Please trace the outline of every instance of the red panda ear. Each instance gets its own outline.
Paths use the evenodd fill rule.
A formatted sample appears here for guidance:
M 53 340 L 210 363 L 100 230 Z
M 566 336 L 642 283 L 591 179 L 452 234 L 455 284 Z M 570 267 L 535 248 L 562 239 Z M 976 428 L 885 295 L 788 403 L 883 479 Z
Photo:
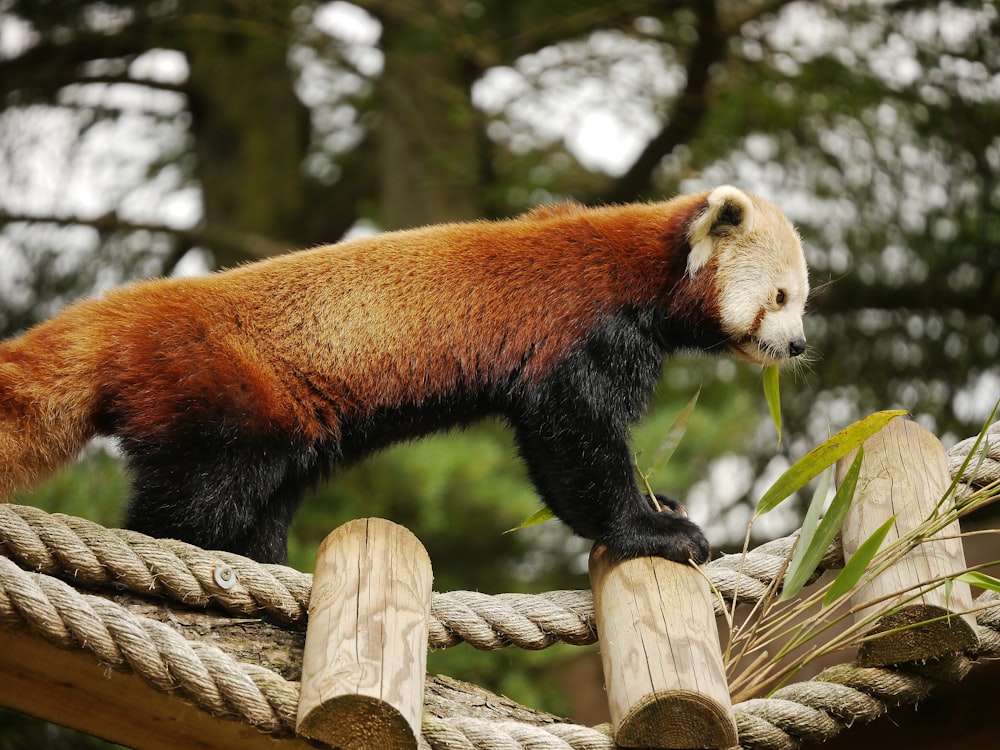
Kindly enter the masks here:
M 706 210 L 691 223 L 688 234 L 690 247 L 687 264 L 687 274 L 693 276 L 706 265 L 712 256 L 718 239 L 725 236 L 731 236 L 745 231 L 751 222 L 753 214 L 753 204 L 748 195 L 740 189 L 727 185 L 716 187 L 708 194 Z

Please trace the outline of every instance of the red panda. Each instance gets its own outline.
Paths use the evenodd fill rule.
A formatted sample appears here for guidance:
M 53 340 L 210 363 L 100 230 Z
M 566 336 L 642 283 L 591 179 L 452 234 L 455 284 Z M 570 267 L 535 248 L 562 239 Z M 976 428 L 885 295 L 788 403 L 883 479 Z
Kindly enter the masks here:
M 511 220 L 442 225 L 378 235 L 282 256 L 201 278 L 165 279 L 136 283 L 70 306 L 52 319 L 0 344 L 0 498 L 30 485 L 72 459 L 95 434 L 116 437 L 134 482 L 125 526 L 275 563 L 285 560 L 288 525 L 304 491 L 330 469 L 402 440 L 497 414 L 509 423 L 531 479 L 545 503 L 577 534 L 603 542 L 617 558 L 650 555 L 702 563 L 710 555 L 707 540 L 674 502 L 661 496 L 659 513 L 641 494 L 633 475 L 627 429 L 641 416 L 667 355 L 678 350 L 726 351 L 763 365 L 798 356 L 806 348 L 801 319 L 809 286 L 802 250 L 794 228 L 774 205 L 731 186 L 663 202 L 594 208 L 572 205 L 544 208 Z

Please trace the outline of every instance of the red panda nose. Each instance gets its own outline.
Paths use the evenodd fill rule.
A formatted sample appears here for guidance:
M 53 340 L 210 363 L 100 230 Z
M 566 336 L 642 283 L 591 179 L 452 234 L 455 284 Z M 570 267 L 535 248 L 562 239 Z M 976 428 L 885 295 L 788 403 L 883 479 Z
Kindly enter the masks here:
M 805 352 L 806 348 L 806 342 L 804 338 L 792 340 L 789 344 L 789 356 L 796 357 Z

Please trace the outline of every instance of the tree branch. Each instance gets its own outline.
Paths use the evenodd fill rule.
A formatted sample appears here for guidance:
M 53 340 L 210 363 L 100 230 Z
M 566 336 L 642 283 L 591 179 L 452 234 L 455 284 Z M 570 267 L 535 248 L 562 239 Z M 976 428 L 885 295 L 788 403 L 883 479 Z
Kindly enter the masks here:
M 694 3 L 698 24 L 698 39 L 692 48 L 686 66 L 686 83 L 665 126 L 649 143 L 628 171 L 617 180 L 602 200 L 606 202 L 626 202 L 638 199 L 650 189 L 653 174 L 662 160 L 678 146 L 688 141 L 698 129 L 709 108 L 708 90 L 710 82 L 710 68 L 725 58 L 727 48 L 725 35 L 718 16 L 714 0 Z
M 150 79 L 135 78 L 125 75 L 118 76 L 108 75 L 100 76 L 82 76 L 70 82 L 69 85 L 88 85 L 92 84 L 115 85 L 133 85 L 156 90 L 186 95 L 190 93 L 187 85 L 163 82 Z
M 631 26 L 637 16 L 649 14 L 661 8 L 665 3 L 646 0 L 627 0 L 623 2 L 596 4 L 559 17 L 548 16 L 547 22 L 523 26 L 517 33 L 498 40 L 500 60 L 496 62 L 509 64 L 518 57 L 599 30 Z M 679 2 L 668 2 L 667 5 L 678 6 Z
M 997 304 L 996 290 L 1000 289 L 1000 273 L 994 272 L 984 276 L 979 292 L 965 290 L 957 291 L 944 284 L 925 284 L 894 287 L 866 285 L 847 277 L 821 287 L 815 295 L 812 306 L 817 313 L 822 315 L 855 313 L 867 309 L 894 311 L 933 312 L 943 313 L 958 311 L 970 315 L 983 315 L 995 319 L 1000 319 L 1000 308 Z
M 181 228 L 124 220 L 114 211 L 95 218 L 87 218 L 68 216 L 43 216 L 8 212 L 0 210 L 0 226 L 12 223 L 49 224 L 60 226 L 89 226 L 102 233 L 147 231 L 172 235 L 189 246 L 199 246 L 207 249 L 225 250 L 230 253 L 245 254 L 255 258 L 263 258 L 290 251 L 291 246 L 278 240 L 257 234 L 229 230 L 224 228 L 202 225 L 191 228 Z
M 127 33 L 111 35 L 78 33 L 68 42 L 59 44 L 44 42 L 38 44 L 18 56 L 0 62 L 0 91 L 38 90 L 45 96 L 50 96 L 64 86 L 81 81 L 79 66 L 95 59 L 124 58 L 136 55 L 149 48 L 149 40 Z

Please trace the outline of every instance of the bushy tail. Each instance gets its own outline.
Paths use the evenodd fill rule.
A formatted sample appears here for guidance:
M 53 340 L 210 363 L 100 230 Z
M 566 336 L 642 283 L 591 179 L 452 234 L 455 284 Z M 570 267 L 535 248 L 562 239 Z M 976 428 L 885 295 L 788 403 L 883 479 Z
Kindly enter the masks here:
M 32 329 L 23 335 L 0 344 L 0 500 L 7 501 L 15 491 L 27 488 L 51 474 L 60 466 L 77 456 L 95 432 L 94 416 L 98 387 L 93 364 L 98 352 L 86 349 L 87 337 L 69 329 L 64 320 L 57 318 Z

